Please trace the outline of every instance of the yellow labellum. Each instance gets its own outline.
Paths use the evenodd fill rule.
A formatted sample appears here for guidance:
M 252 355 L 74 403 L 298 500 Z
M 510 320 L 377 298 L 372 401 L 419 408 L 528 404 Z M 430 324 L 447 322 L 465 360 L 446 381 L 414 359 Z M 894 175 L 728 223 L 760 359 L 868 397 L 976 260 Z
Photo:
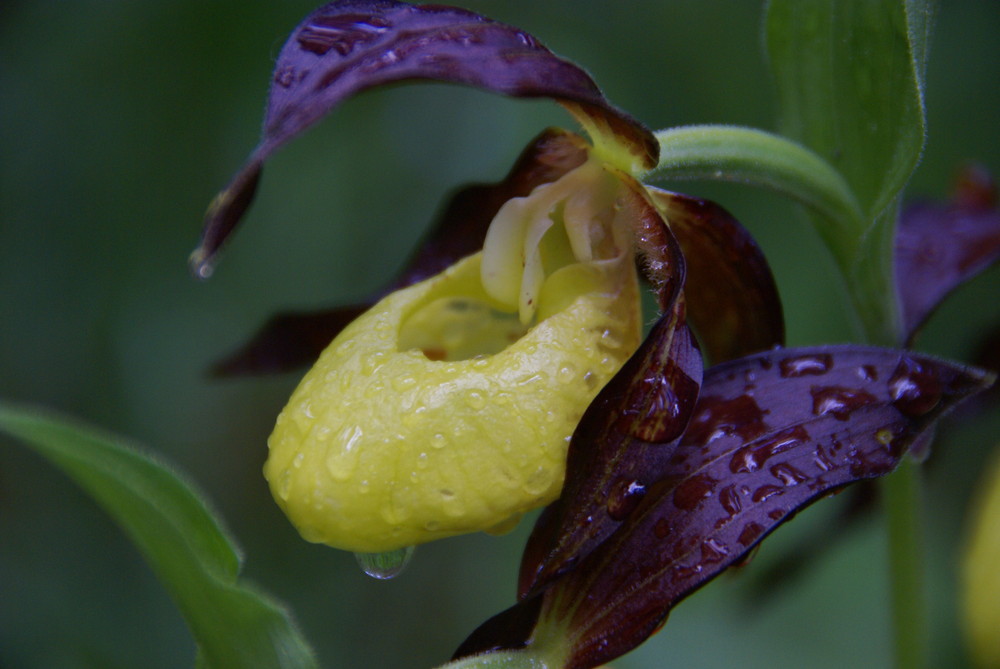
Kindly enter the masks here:
M 265 475 L 280 506 L 307 540 L 357 552 L 382 552 L 470 531 L 510 528 L 523 512 L 555 500 L 562 486 L 568 440 L 588 404 L 638 345 L 639 327 L 635 272 L 576 264 L 559 271 L 574 277 L 550 277 L 553 295 L 542 294 L 539 302 L 562 301 L 566 285 L 596 289 L 580 293 L 566 306 L 521 334 L 518 315 L 498 312 L 480 282 L 480 258 L 478 254 L 421 283 L 389 295 L 340 334 L 304 378 L 280 416 L 270 439 Z M 482 332 L 463 316 L 470 313 L 495 315 Z M 438 323 L 437 333 L 413 327 L 413 319 Z M 484 353 L 474 353 L 476 340 L 483 342 Z

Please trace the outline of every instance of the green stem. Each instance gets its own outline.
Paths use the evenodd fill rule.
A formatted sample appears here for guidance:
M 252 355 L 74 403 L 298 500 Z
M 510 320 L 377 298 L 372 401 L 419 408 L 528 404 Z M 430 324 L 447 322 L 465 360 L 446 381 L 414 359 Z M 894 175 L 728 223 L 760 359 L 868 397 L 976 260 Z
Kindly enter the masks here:
M 661 152 L 658 167 L 639 177 L 645 180 L 656 179 L 704 179 L 730 181 L 763 187 L 779 192 L 799 202 L 824 219 L 824 224 L 817 228 L 843 268 L 847 268 L 857 255 L 857 242 L 864 234 L 864 218 L 853 192 L 841 174 L 819 155 L 798 143 L 778 135 L 751 128 L 715 125 L 700 125 L 674 128 L 657 132 Z
M 904 461 L 896 471 L 881 482 L 887 523 L 891 597 L 896 667 L 900 669 L 921 669 L 927 666 L 928 646 L 925 591 L 923 575 L 923 536 L 919 511 L 922 503 L 920 468 L 915 462 Z
M 696 179 L 730 181 L 766 188 L 780 193 L 804 205 L 816 220 L 815 228 L 833 254 L 848 285 L 848 290 L 867 341 L 883 345 L 896 345 L 899 340 L 899 322 L 892 263 L 896 208 L 891 206 L 873 224 L 862 211 L 851 188 L 841 174 L 818 154 L 800 144 L 775 134 L 751 128 L 715 125 L 699 125 L 668 129 L 655 133 L 660 145 L 660 161 L 656 168 L 640 176 L 643 180 Z

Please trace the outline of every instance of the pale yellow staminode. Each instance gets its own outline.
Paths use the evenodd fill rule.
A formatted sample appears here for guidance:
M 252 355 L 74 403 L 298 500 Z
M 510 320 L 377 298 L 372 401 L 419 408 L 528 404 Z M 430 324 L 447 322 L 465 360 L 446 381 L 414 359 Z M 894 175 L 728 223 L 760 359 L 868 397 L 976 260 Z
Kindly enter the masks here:
M 271 435 L 265 473 L 277 502 L 306 539 L 357 552 L 383 552 L 461 533 L 510 529 L 524 512 L 555 500 L 562 486 L 568 441 L 587 405 L 638 345 L 641 328 L 636 278 L 627 227 L 617 218 L 615 185 L 598 165 L 588 164 L 504 208 L 494 221 L 484 251 L 423 282 L 391 294 L 345 329 L 330 345 L 293 394 Z

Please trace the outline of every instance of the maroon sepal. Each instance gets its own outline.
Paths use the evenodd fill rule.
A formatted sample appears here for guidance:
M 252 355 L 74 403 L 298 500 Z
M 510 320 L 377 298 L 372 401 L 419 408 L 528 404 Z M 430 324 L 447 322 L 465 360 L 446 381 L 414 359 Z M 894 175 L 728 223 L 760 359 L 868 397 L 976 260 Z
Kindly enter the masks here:
M 240 171 L 217 198 L 206 215 L 201 244 L 192 256 L 192 268 L 201 277 L 209 276 L 218 251 L 239 222 L 248 207 L 258 183 L 263 163 L 273 152 L 316 123 L 340 103 L 361 91 L 401 81 L 424 80 L 462 84 L 509 96 L 527 98 L 547 97 L 560 101 L 626 149 L 647 169 L 656 165 L 659 145 L 649 129 L 608 102 L 586 71 L 557 56 L 524 31 L 462 9 L 437 5 L 416 6 L 393 0 L 346 0 L 327 4 L 311 13 L 293 32 L 279 54 L 270 86 L 262 139 Z

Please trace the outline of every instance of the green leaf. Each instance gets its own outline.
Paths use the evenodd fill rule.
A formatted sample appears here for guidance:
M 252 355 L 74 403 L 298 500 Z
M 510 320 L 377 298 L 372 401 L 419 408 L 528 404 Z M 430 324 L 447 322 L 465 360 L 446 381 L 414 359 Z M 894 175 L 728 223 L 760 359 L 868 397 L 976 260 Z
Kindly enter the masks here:
M 870 338 L 893 344 L 899 331 L 892 270 L 892 234 L 901 192 L 919 160 L 925 139 L 923 76 L 932 14 L 931 3 L 924 0 L 770 0 L 766 18 L 766 45 L 777 85 L 783 132 L 817 152 L 844 176 L 857 198 L 867 223 L 855 250 L 833 248 Z
M 24 442 L 70 476 L 116 520 L 140 550 L 185 617 L 199 647 L 198 667 L 222 668 L 269 667 L 293 668 L 318 666 L 309 647 L 282 606 L 237 578 L 241 561 L 237 549 L 199 495 L 183 479 L 162 464 L 108 436 L 45 412 L 0 403 L 0 432 Z

